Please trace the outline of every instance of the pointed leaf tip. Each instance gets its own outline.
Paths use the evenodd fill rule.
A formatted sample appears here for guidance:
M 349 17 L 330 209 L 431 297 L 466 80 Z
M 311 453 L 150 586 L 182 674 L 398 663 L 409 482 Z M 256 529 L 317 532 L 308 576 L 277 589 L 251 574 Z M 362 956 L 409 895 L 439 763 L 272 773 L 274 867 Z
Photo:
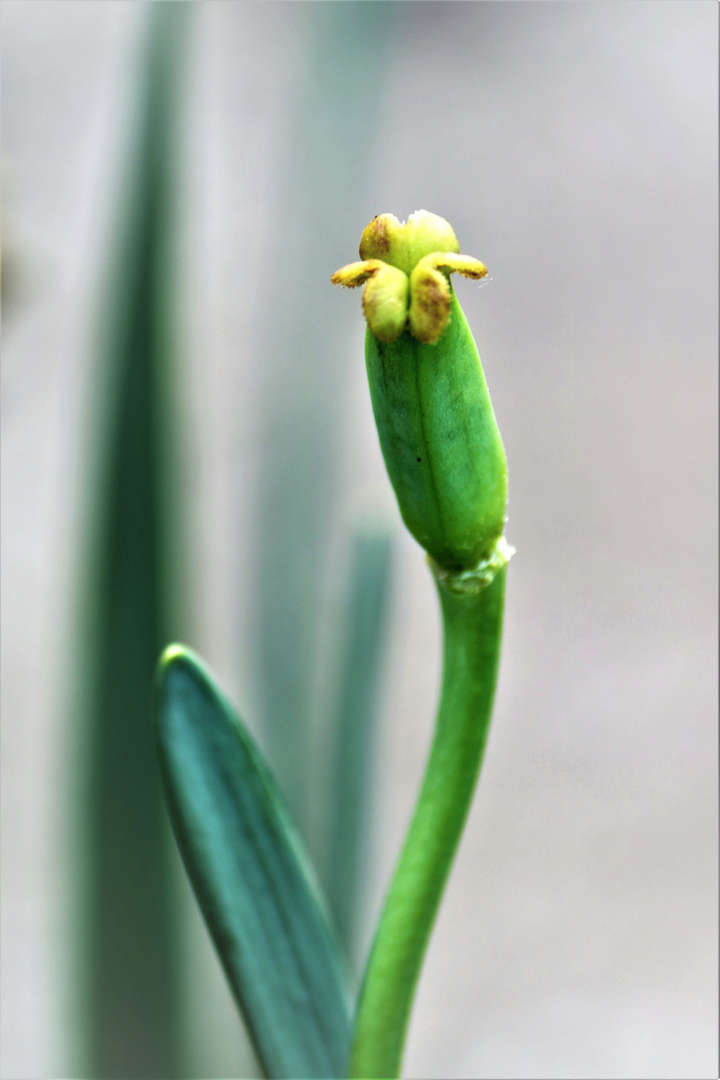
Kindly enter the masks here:
M 245 728 L 199 658 L 184 646 L 174 645 L 165 649 L 158 666 L 155 713 L 157 741 L 167 801 L 176 838 L 189 876 L 231 986 L 244 1015 L 258 1055 L 269 1077 L 336 1077 L 344 1075 L 350 1037 L 350 1021 L 340 964 L 311 868 L 269 770 Z

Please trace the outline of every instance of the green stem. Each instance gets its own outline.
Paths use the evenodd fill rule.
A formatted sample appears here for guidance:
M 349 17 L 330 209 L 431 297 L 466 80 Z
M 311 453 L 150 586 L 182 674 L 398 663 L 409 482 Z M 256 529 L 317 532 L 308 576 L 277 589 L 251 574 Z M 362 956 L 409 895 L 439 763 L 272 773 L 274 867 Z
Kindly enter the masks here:
M 506 570 L 503 564 L 489 585 L 463 588 L 470 575 L 436 573 L 444 628 L 444 653 L 442 687 L 435 734 L 419 799 L 385 904 L 365 974 L 356 1020 L 349 1074 L 351 1078 L 397 1078 L 400 1073 L 402 1054 L 413 998 L 427 944 L 472 799 L 488 735 L 500 653 Z

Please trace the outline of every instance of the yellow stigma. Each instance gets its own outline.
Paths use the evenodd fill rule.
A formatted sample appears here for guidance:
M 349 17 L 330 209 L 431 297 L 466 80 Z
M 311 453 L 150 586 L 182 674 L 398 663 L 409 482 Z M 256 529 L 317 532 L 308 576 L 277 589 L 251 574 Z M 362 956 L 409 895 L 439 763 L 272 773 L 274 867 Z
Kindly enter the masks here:
M 422 342 L 431 344 L 439 340 L 450 319 L 450 295 L 449 274 L 456 272 L 475 279 L 485 276 L 488 270 L 478 260 L 459 254 L 459 243 L 449 223 L 439 216 L 420 210 L 411 215 L 406 222 L 400 222 L 393 214 L 383 214 L 374 218 L 363 232 L 360 245 L 361 262 L 352 263 L 333 274 L 331 282 L 352 288 L 364 284 L 363 307 L 370 329 L 381 342 L 395 341 L 407 327 L 412 335 Z
M 449 273 L 457 272 L 472 279 L 480 279 L 488 273 L 486 267 L 478 260 L 466 256 L 441 253 L 432 253 L 421 259 L 412 272 L 410 279 L 409 329 L 412 335 L 422 342 L 433 343 L 439 339 L 448 324 L 450 316 L 450 296 Z

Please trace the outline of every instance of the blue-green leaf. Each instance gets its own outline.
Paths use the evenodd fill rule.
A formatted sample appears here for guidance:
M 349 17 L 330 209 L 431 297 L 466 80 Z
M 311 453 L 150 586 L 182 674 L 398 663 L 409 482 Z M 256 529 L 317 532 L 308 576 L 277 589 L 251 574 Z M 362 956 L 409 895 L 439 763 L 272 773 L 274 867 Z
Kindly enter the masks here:
M 275 783 L 257 749 L 233 709 L 198 658 L 180 645 L 166 649 L 159 665 L 155 715 L 160 761 L 173 828 L 193 887 L 260 1060 L 269 1077 L 278 1078 L 344 1077 L 350 1038 L 350 1022 L 339 958 L 310 868 Z

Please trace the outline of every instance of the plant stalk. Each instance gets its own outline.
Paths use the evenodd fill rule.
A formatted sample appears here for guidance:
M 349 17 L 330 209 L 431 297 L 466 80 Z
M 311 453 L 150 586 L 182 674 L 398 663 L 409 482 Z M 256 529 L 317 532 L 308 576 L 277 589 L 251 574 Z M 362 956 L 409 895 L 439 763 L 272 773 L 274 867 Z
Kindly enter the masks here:
M 506 566 L 502 565 L 488 585 L 464 590 L 457 586 L 466 575 L 446 574 L 434 565 L 442 613 L 444 641 L 443 677 L 434 738 L 415 811 L 385 904 L 367 966 L 357 1011 L 349 1071 L 350 1078 L 398 1078 L 412 1003 L 426 948 L 473 796 L 488 735 L 499 662 L 503 618 Z

